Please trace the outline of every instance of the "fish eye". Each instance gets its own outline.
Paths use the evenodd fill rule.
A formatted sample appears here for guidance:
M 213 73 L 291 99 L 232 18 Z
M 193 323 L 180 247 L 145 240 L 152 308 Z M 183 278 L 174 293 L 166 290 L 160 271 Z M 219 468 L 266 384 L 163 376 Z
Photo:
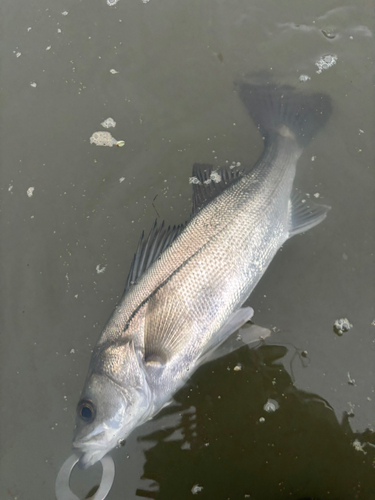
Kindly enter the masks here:
M 79 417 L 86 422 L 89 422 L 94 420 L 95 416 L 95 410 L 94 406 L 92 402 L 88 400 L 82 400 L 78 405 L 77 410 Z

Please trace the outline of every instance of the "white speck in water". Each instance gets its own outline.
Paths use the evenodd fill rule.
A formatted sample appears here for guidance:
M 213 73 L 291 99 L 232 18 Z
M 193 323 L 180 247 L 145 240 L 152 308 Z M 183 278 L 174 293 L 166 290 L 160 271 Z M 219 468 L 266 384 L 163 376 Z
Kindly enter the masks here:
M 372 326 L 375 326 L 375 318 L 371 323 Z
M 35 88 L 37 86 L 36 82 L 31 82 L 30 85 L 31 87 Z
M 91 144 L 95 144 L 98 146 L 106 146 L 111 147 L 117 144 L 118 141 L 108 132 L 100 131 L 96 132 L 94 132 L 92 136 L 90 138 L 90 142 Z
M 108 129 L 109 128 L 114 127 L 116 126 L 116 122 L 112 119 L 114 118 L 109 117 L 100 124 L 103 126 L 103 127 Z
M 70 354 L 75 354 L 75 350 L 73 347 L 70 351 Z
M 28 197 L 32 197 L 35 189 L 35 187 L 30 187 L 27 189 L 27 193 Z
M 352 378 L 349 371 L 347 373 L 348 380 L 348 384 L 351 385 L 355 385 L 355 379 Z
M 46 50 L 49 51 L 50 50 L 52 46 L 50 45 L 46 47 Z
M 113 6 L 117 4 L 118 0 L 107 0 L 107 5 L 109 6 Z
M 316 156 L 312 156 L 311 159 L 312 163 L 314 160 L 315 162 Z
M 346 253 L 343 253 L 343 258 L 344 260 L 348 260 L 348 257 Z
M 105 270 L 107 266 L 100 267 L 100 265 L 99 263 L 96 267 L 97 274 L 101 274 L 104 273 Z
M 336 320 L 334 323 L 334 330 L 337 334 L 341 335 L 346 332 L 350 330 L 353 326 L 349 321 L 347 318 L 343 318 Z
M 125 180 L 125 177 L 121 177 L 119 180 L 120 184 L 121 183 Z
M 272 413 L 276 411 L 279 407 L 279 405 L 277 401 L 272 399 L 268 399 L 263 408 L 267 413 Z
M 119 72 L 114 69 L 111 69 L 110 72 L 112 74 L 118 74 Z
M 209 178 L 205 180 L 204 183 L 204 184 L 209 185 L 207 184 L 211 184 L 212 180 L 213 179 Z
M 197 177 L 193 176 L 194 177 L 190 177 L 189 180 L 189 184 L 201 184 L 200 180 Z
M 260 417 L 259 420 L 260 423 L 264 423 L 265 422 L 265 418 L 264 417 Z
M 192 494 L 197 494 L 203 490 L 203 487 L 198 484 L 197 484 L 193 486 L 191 490 Z
M 123 140 L 119 140 L 121 141 L 117 141 L 116 144 L 117 147 L 123 147 L 125 145 L 125 141 Z
M 57 30 L 58 33 L 61 33 L 62 31 L 59 27 Z
M 322 57 L 314 64 L 318 67 L 317 73 L 320 74 L 324 70 L 326 70 L 330 68 L 336 64 L 337 62 L 338 57 L 335 55 L 326 55 Z
M 305 82 L 312 79 L 311 78 L 311 77 L 307 75 L 303 74 L 302 73 L 299 77 L 299 81 L 301 82 Z
M 78 298 L 78 294 L 77 294 L 73 296 L 75 297 L 74 298 L 78 299 L 76 298 Z
M 212 171 L 210 175 L 210 178 L 216 183 L 222 182 L 221 181 L 221 175 L 216 171 Z
M 62 14 L 63 16 L 67 16 L 68 15 L 68 11 L 63 11 Z
M 142 3 L 146 4 L 149 3 L 150 0 L 142 0 Z
M 236 363 L 238 364 L 232 369 L 235 371 L 241 371 L 242 369 L 242 365 L 240 363 Z
M 365 132 L 361 129 L 359 129 L 359 135 L 364 133 Z
M 12 192 L 13 186 L 13 185 L 10 185 L 8 188 L 9 193 L 11 190 Z
M 28 27 L 27 29 L 28 33 L 32 28 L 30 27 Z
M 21 52 L 17 52 L 16 55 L 17 59 L 18 58 L 21 56 Z
M 316 192 L 318 193 L 314 193 L 314 197 L 317 198 L 321 197 L 320 196 L 320 193 Z

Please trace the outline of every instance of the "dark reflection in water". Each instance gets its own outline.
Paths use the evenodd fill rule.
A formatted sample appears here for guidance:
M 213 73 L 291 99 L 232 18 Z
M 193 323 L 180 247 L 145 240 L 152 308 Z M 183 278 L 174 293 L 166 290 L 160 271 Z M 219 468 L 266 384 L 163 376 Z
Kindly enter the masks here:
M 175 397 L 178 406 L 167 408 L 157 417 L 160 421 L 161 429 L 141 439 L 156 444 L 145 452 L 146 460 L 143 479 L 154 482 L 154 486 L 137 489 L 137 497 L 161 499 L 238 499 L 249 498 L 253 500 L 302 499 L 375 500 L 375 435 L 369 431 L 359 434 L 352 433 L 348 415 L 344 414 L 340 424 L 331 406 L 319 396 L 296 389 L 289 375 L 277 361 L 286 354 L 286 347 L 264 345 L 256 350 L 242 349 L 226 357 L 204 365 Z M 270 414 L 263 408 L 268 399 L 276 400 L 280 407 Z M 170 414 L 181 414 L 180 424 L 174 426 L 170 424 Z M 197 493 L 192 497 L 193 486 Z M 163 427 L 163 420 L 168 421 Z

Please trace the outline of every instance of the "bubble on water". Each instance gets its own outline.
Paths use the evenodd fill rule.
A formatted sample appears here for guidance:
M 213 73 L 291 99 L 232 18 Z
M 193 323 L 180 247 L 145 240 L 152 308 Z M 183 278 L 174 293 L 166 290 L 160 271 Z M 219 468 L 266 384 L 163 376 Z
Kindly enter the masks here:
M 96 132 L 94 132 L 92 136 L 90 138 L 90 142 L 91 144 L 95 144 L 98 146 L 106 146 L 111 147 L 117 144 L 118 141 L 108 132 L 100 131 Z
M 68 11 L 64 10 L 66 11 L 64 11 L 61 13 L 63 16 L 67 16 L 68 15 Z
M 216 183 L 217 183 L 221 182 L 221 178 L 222 179 L 220 174 L 216 171 L 212 171 L 210 175 L 210 178 Z
M 341 336 L 344 333 L 350 330 L 353 326 L 349 321 L 347 318 L 342 318 L 335 321 L 334 324 L 333 328 L 335 333 Z
M 29 187 L 27 190 L 27 195 L 28 197 L 32 197 L 35 189 L 35 187 Z
M 197 484 L 193 486 L 191 490 L 192 494 L 197 494 L 203 490 L 203 487 L 198 484 Z M 146 2 L 144 0 L 143 0 L 144 2 L 145 4 Z
M 260 417 L 259 420 L 260 423 L 264 423 L 265 422 L 265 418 L 264 417 Z
M 36 82 L 30 82 L 30 86 L 34 88 L 37 86 Z
M 107 0 L 107 5 L 109 6 L 113 6 L 117 4 L 118 2 L 118 0 Z
M 46 51 L 49 51 L 50 50 L 52 46 L 50 45 L 46 47 Z
M 18 59 L 21 55 L 21 52 L 16 52 L 16 56 Z
M 237 365 L 232 369 L 235 371 L 240 371 L 242 370 L 242 366 L 241 363 L 237 363 Z
M 317 72 L 318 74 L 322 73 L 323 70 L 326 70 L 330 68 L 336 64 L 338 59 L 337 55 L 332 55 L 328 54 L 320 58 L 315 64 L 318 68 Z
M 193 176 L 194 177 L 190 177 L 189 180 L 189 184 L 201 184 L 200 180 L 197 177 Z
M 273 399 L 268 399 L 263 408 L 267 413 L 272 413 L 276 411 L 279 407 L 279 405 L 277 401 Z
M 311 78 L 311 77 L 307 75 L 303 74 L 299 76 L 299 81 L 301 82 L 305 82 L 312 79 Z
M 116 122 L 112 119 L 114 118 L 109 117 L 100 124 L 105 128 L 109 128 L 114 127 L 116 126 Z
M 119 72 L 118 71 L 114 69 L 110 69 L 110 73 L 113 74 L 118 74 Z

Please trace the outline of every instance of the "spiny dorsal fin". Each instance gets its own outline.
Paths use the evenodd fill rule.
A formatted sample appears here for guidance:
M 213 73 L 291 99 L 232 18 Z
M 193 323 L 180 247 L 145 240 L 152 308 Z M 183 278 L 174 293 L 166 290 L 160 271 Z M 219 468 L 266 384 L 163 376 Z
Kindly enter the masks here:
M 192 199 L 193 205 L 193 215 L 197 213 L 205 204 L 217 196 L 233 183 L 237 181 L 242 174 L 242 170 L 237 169 L 233 166 L 224 167 L 214 170 L 212 165 L 204 164 L 194 164 L 190 181 L 193 188 L 193 195 Z
M 166 248 L 174 241 L 184 228 L 183 224 L 176 226 L 164 228 L 164 220 L 158 228 L 157 221 L 156 219 L 154 225 L 150 232 L 149 236 L 145 239 L 143 230 L 135 255 L 132 262 L 127 280 L 124 293 L 133 285 L 134 285 L 145 272 L 157 259 Z

